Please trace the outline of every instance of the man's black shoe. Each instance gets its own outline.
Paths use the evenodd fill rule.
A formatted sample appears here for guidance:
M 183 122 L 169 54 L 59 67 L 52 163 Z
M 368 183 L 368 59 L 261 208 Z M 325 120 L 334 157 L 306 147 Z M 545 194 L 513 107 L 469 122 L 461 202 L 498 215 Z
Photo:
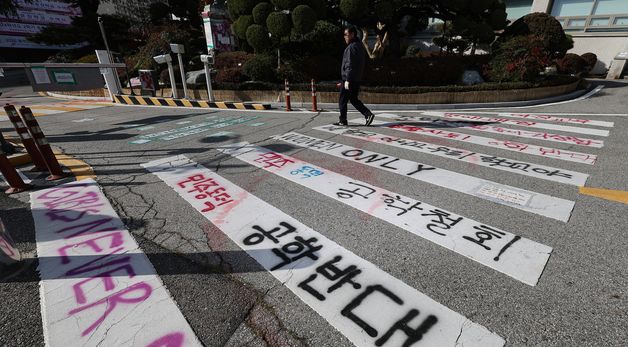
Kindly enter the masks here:
M 370 114 L 366 119 L 366 123 L 365 124 L 366 126 L 370 126 L 374 120 L 375 116 L 374 114 Z
M 334 123 L 333 124 L 333 125 L 338 126 L 348 126 L 348 123 L 338 122 Z

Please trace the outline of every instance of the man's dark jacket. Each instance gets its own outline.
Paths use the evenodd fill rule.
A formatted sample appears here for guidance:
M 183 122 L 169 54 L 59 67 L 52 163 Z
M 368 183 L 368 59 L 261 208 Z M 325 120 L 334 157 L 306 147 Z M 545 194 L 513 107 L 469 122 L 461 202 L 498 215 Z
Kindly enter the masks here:
M 356 39 L 349 43 L 344 52 L 341 68 L 342 81 L 357 82 L 362 82 L 364 68 L 366 64 L 366 51 L 363 45 Z

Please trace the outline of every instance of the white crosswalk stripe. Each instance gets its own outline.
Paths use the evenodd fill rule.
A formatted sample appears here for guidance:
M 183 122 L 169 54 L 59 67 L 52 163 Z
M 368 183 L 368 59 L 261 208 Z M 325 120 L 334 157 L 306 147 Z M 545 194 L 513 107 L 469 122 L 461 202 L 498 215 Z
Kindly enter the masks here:
M 498 113 L 497 117 L 505 117 L 538 120 L 554 122 L 563 123 L 578 124 L 594 126 L 607 127 L 614 127 L 614 122 L 595 120 L 575 118 L 561 117 L 551 115 L 537 114 L 508 113 Z
M 35 224 L 37 247 L 39 262 L 38 270 L 41 276 L 40 290 L 44 336 L 47 346 L 157 346 L 167 345 L 164 341 L 179 342 L 178 346 L 200 346 L 198 339 L 166 289 L 146 255 L 142 251 L 94 180 L 83 180 L 31 193 L 31 207 Z

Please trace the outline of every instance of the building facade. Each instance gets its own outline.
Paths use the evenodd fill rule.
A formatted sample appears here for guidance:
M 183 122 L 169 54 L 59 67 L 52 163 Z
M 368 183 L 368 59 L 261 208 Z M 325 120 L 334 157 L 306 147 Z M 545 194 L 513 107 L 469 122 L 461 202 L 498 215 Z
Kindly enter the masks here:
M 168 3 L 168 0 L 102 0 L 98 9 L 98 14 L 115 15 L 125 17 L 131 20 L 136 20 L 140 21 L 150 17 L 149 16 L 148 10 L 151 4 L 158 2 Z
M 572 36 L 574 41 L 574 48 L 569 52 L 579 54 L 591 52 L 598 56 L 598 62 L 593 73 L 604 73 L 609 67 L 615 56 L 621 52 L 628 51 L 628 0 L 505 0 L 509 19 L 514 20 L 528 13 L 543 12 L 550 14 L 560 21 L 566 33 Z

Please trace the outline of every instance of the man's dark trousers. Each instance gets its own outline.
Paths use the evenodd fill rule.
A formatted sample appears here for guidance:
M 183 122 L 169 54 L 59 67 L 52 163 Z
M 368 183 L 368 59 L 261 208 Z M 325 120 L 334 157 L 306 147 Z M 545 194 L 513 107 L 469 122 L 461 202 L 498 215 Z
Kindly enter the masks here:
M 347 106 L 349 102 L 361 113 L 366 117 L 371 113 L 369 109 L 358 99 L 358 97 L 360 86 L 359 82 L 349 82 L 349 90 L 346 90 L 343 83 L 341 87 L 339 102 L 340 112 L 340 123 L 347 123 L 347 114 L 348 110 Z

